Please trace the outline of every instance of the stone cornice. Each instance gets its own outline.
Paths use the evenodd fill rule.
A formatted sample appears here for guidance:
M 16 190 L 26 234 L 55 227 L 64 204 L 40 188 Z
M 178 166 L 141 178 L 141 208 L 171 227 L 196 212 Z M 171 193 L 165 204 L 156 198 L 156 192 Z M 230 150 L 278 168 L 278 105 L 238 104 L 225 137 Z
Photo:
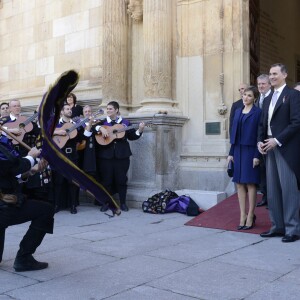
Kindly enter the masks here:
M 188 117 L 182 116 L 173 116 L 162 114 L 157 114 L 153 115 L 144 115 L 138 116 L 140 115 L 135 116 L 131 116 L 125 117 L 133 123 L 138 123 L 142 121 L 147 122 L 152 121 L 153 125 L 157 125 L 176 126 L 181 127 L 188 121 Z

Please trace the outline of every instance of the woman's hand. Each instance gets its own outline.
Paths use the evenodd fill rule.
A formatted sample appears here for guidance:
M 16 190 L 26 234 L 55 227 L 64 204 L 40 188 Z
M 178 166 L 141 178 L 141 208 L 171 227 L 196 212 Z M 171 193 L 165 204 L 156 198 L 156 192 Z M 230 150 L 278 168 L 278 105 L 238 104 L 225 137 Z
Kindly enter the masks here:
M 233 156 L 229 155 L 227 158 L 227 162 L 229 163 L 230 161 L 234 162 Z
M 253 168 L 254 168 L 259 165 L 260 161 L 258 158 L 254 158 L 253 161 Z

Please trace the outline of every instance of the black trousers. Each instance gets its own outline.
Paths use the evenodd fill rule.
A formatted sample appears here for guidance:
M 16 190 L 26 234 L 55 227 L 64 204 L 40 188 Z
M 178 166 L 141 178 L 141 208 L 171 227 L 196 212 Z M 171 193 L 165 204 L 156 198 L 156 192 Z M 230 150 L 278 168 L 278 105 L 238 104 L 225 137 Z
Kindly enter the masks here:
M 265 197 L 267 200 L 267 187 L 266 170 L 266 158 L 264 155 L 260 161 L 260 190 L 261 192 Z
M 127 185 L 127 173 L 129 168 L 130 162 L 130 158 L 120 159 L 104 159 L 100 158 L 102 159 L 97 159 L 97 167 L 99 171 L 99 176 L 101 184 L 112 194 L 118 193 L 121 205 L 126 203 Z
M 53 170 L 52 174 L 53 196 L 54 200 L 54 204 L 60 208 L 68 208 L 73 206 L 77 206 L 79 203 L 79 188 L 71 181 L 62 175 L 60 173 Z
M 46 202 L 34 200 L 25 200 L 21 207 L 9 206 L 10 207 L 0 206 L 0 229 L 4 229 L 10 226 L 20 224 L 31 221 L 30 227 L 48 233 L 53 233 L 54 219 L 54 209 L 52 205 Z

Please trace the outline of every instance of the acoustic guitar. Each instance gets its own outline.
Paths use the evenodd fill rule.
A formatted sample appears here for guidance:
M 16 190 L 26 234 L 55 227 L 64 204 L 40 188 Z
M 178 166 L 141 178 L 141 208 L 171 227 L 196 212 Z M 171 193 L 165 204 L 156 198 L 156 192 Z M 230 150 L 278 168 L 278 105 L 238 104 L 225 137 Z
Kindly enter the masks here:
M 75 123 L 68 122 L 70 123 L 66 123 L 61 127 L 57 129 L 65 130 L 66 131 L 66 135 L 65 136 L 59 135 L 53 135 L 53 140 L 59 148 L 63 148 L 67 142 L 67 141 L 76 137 L 77 135 L 77 127 L 78 129 L 81 125 L 82 126 L 92 118 L 94 119 L 97 117 L 95 116 L 103 115 L 104 112 L 101 108 L 99 111 L 91 116 L 87 117 L 83 119 L 79 122 L 74 124 Z M 75 120 L 74 118 L 73 121 Z
M 107 130 L 108 134 L 108 136 L 107 137 L 103 137 L 101 132 L 99 130 L 95 136 L 97 143 L 103 146 L 109 145 L 111 143 L 116 139 L 121 139 L 125 136 L 125 132 L 132 129 L 137 129 L 139 126 L 139 124 L 136 124 L 125 127 L 124 124 L 116 124 L 112 126 L 108 126 L 104 125 L 101 127 L 103 127 Z M 151 122 L 145 122 L 146 127 L 147 126 L 149 126 L 153 123 Z
M 37 112 L 29 118 L 24 116 L 19 116 L 16 120 L 12 122 L 8 122 L 4 124 L 4 127 L 6 127 L 9 129 L 18 129 L 21 133 L 22 134 L 18 135 L 19 140 L 23 140 L 25 134 L 30 132 L 33 130 L 33 126 L 32 121 L 36 119 L 38 116 L 38 112 Z M 18 141 L 14 140 L 12 140 L 12 143 L 15 144 L 19 144 Z

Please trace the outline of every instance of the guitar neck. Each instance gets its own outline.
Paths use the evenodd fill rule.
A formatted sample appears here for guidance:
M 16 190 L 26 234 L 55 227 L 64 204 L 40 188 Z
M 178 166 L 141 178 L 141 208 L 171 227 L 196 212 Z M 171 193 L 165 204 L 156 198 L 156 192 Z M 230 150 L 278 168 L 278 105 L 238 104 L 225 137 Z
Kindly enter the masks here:
M 68 131 L 68 132 L 72 132 L 74 130 L 78 128 L 84 124 L 89 120 L 88 116 L 87 118 L 85 118 L 78 123 L 74 124 Z
M 36 113 L 27 119 L 23 122 L 19 124 L 19 127 L 24 127 L 26 126 L 30 123 L 38 116 L 38 112 L 36 112 Z
M 129 130 L 138 128 L 138 124 L 133 124 L 135 125 L 132 125 L 119 129 L 118 128 L 118 132 L 125 132 Z
M 117 132 L 123 132 L 133 129 L 137 129 L 139 126 L 139 124 L 133 124 L 131 125 L 117 130 Z M 146 125 L 152 122 L 145 122 L 145 126 Z
M 84 124 L 92 118 L 93 119 L 97 117 L 95 116 L 102 114 L 103 112 L 104 111 L 100 110 L 98 112 L 89 117 L 87 117 L 82 120 L 78 123 L 74 124 L 75 125 L 71 127 L 68 131 L 69 132 L 70 132 L 78 128 Z

